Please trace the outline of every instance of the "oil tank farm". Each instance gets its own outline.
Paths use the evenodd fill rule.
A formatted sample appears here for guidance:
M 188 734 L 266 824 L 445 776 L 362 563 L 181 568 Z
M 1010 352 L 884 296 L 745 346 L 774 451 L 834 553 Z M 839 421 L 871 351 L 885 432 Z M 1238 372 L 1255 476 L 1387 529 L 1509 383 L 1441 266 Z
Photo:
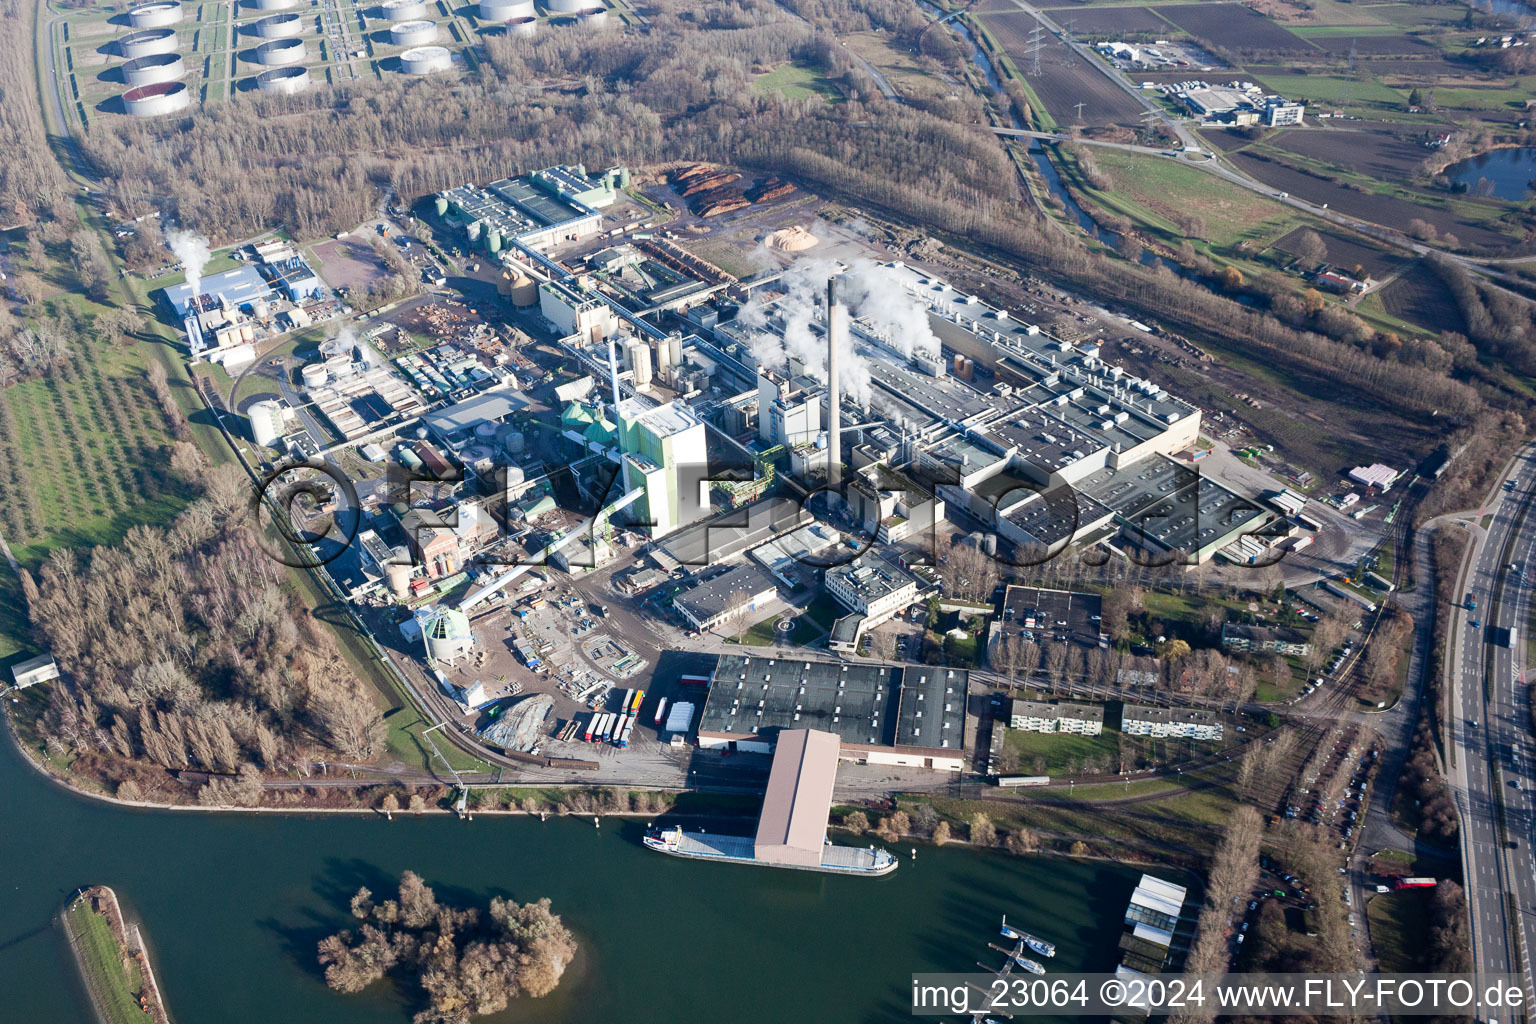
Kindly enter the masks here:
M 578 14 L 586 11 L 602 9 L 604 5 L 598 0 L 545 0 L 547 9 L 552 14 Z
M 481 21 L 495 23 L 505 23 L 536 15 L 534 0 L 480 0 L 476 14 Z
M 304 19 L 298 14 L 290 12 L 272 15 L 261 19 L 252 26 L 252 30 L 256 36 L 267 39 L 288 38 L 300 35 L 305 29 Z
M 132 8 L 128 13 L 128 24 L 135 29 L 147 29 L 167 27 L 179 23 L 183 18 L 183 10 L 180 2 L 163 2 L 146 4 Z
M 190 106 L 191 94 L 184 82 L 163 82 L 134 88 L 122 94 L 122 99 L 127 114 L 138 117 L 153 117 L 178 112 Z
M 290 95 L 304 90 L 311 84 L 310 69 L 300 66 L 268 69 L 256 76 L 256 85 L 261 92 L 271 94 Z
M 529 38 L 536 35 L 538 26 L 538 19 L 534 16 L 526 16 L 519 18 L 514 18 L 506 23 L 506 31 L 515 36 L 523 38 Z
M 251 8 L 260 11 L 279 11 L 299 6 L 299 0 L 244 0 Z
M 179 53 L 158 53 L 151 57 L 137 57 L 123 63 L 123 80 L 135 88 L 142 85 L 157 85 L 163 82 L 174 82 L 180 80 L 187 72 L 187 64 L 183 62 Z
M 396 46 L 409 47 L 421 47 L 435 42 L 438 36 L 437 24 L 429 20 L 418 20 L 391 24 L 389 31 L 391 43 Z
M 391 23 L 421 20 L 425 18 L 428 11 L 427 4 L 422 0 L 387 0 L 380 8 L 383 18 Z
M 270 66 L 291 64 L 301 62 L 307 58 L 307 47 L 302 39 L 289 38 L 272 40 L 260 44 L 256 47 L 255 56 L 257 63 Z
M 177 50 L 179 41 L 175 30 L 167 27 L 137 31 L 121 37 L 117 42 L 117 48 L 123 57 L 131 59 L 139 57 L 171 53 Z
M 450 52 L 447 48 L 435 45 L 418 47 L 407 50 L 400 54 L 400 68 L 403 73 L 415 75 L 425 75 L 448 70 L 453 66 Z

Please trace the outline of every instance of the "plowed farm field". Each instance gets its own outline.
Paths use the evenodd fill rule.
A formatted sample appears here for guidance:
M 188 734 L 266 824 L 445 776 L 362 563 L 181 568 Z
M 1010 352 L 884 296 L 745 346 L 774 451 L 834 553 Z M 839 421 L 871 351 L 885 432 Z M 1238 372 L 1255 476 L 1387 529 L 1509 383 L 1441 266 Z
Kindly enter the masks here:
M 1056 37 L 1047 32 L 1042 33 L 1041 72 L 1038 76 L 1028 74 L 1033 60 L 1028 56 L 1030 37 L 1036 22 L 1031 14 L 1015 12 L 981 14 L 981 22 L 995 36 L 1017 68 L 1025 73 L 1028 84 L 1055 120 L 1064 127 L 1080 124 L 1087 126 L 1137 123 L 1143 109 L 1136 99 L 1111 82 L 1105 74 L 1071 51 Z M 1077 103 L 1083 104 L 1079 118 Z

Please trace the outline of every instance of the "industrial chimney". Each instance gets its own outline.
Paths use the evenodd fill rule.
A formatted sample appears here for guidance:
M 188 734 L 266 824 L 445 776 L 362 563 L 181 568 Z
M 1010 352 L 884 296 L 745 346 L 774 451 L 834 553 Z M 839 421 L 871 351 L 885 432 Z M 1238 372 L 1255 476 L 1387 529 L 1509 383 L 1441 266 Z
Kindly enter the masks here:
M 827 289 L 828 386 L 828 415 L 827 484 L 832 493 L 837 493 L 841 485 L 841 449 L 839 352 L 848 330 L 846 308 L 838 301 L 836 291 L 838 276 L 829 278 Z

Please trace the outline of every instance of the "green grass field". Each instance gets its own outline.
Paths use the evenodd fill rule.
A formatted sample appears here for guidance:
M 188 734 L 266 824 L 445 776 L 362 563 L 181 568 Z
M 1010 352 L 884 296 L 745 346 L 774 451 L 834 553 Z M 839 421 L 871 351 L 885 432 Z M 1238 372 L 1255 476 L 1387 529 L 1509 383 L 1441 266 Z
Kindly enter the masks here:
M 142 981 L 138 965 L 133 963 L 124 971 L 116 939 L 106 917 L 94 911 L 86 901 L 76 901 L 65 913 L 75 940 L 75 954 L 93 999 L 107 1024 L 136 1024 L 146 1019 L 137 997 Z
M 797 62 L 788 62 L 754 79 L 751 86 L 756 90 L 764 92 L 771 91 L 779 92 L 785 99 L 800 100 L 816 95 L 829 102 L 838 102 L 843 98 L 838 89 L 820 73 Z
M 1256 252 L 1306 221 L 1294 209 L 1194 167 L 1161 157 L 1098 149 L 1093 154 L 1096 165 L 1112 181 L 1109 190 L 1085 189 L 1097 204 L 1126 216 L 1175 245 L 1185 238 L 1174 218 L 1196 211 L 1205 221 L 1207 241 L 1213 246 L 1227 250 L 1245 242 Z
M 1047 734 L 1008 729 L 1005 739 L 1005 749 L 1016 755 L 1020 772 L 1056 776 L 1079 770 L 1085 759 L 1095 758 L 1112 765 L 1118 753 L 1120 732 L 1107 728 L 1099 737 L 1063 733 Z
M 1406 889 L 1371 897 L 1367 910 L 1373 944 L 1376 950 L 1381 970 L 1385 972 L 1412 972 L 1422 969 L 1421 954 L 1428 941 L 1428 907 L 1434 891 L 1429 889 Z

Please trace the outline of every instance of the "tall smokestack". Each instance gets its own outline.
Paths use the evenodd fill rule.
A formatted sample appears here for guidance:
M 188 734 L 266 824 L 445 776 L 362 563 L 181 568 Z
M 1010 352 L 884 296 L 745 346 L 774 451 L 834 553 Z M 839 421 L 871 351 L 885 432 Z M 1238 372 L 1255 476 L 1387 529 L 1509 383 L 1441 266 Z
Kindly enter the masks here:
M 838 276 L 829 278 L 827 289 L 828 387 L 828 470 L 827 483 L 833 494 L 837 492 L 841 484 L 840 382 L 839 377 L 839 350 L 847 334 L 847 310 L 838 301 L 836 291 Z

